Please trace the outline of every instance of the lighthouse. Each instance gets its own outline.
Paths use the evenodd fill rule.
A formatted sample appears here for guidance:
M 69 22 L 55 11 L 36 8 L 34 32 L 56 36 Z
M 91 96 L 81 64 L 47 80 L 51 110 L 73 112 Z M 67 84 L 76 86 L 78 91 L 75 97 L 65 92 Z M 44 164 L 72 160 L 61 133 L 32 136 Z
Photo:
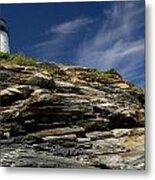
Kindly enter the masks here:
M 5 20 L 2 18 L 0 18 L 0 52 L 9 53 L 10 53 L 9 40 L 9 33 L 7 28 L 7 24 Z

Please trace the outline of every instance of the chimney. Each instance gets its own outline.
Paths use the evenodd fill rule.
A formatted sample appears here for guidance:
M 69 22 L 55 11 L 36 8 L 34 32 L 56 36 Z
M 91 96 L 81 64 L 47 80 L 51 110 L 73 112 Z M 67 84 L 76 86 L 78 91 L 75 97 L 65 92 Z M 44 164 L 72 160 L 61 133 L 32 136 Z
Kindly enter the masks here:
M 0 52 L 9 53 L 10 53 L 9 42 L 9 33 L 7 27 L 6 21 L 2 18 L 0 18 Z

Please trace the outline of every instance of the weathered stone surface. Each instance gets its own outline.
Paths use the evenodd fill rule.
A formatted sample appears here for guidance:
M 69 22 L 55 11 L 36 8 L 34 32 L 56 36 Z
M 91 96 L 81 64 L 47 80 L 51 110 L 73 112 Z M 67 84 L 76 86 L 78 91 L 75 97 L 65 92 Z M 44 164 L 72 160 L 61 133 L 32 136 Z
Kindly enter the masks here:
M 17 89 L 13 88 L 8 88 L 3 90 L 2 90 L 0 94 L 1 104 L 1 106 L 9 105 L 13 103 L 13 102 L 17 100 L 22 99 L 22 92 Z
M 120 169 L 145 169 L 144 144 L 145 125 L 144 112 L 145 107 L 144 100 L 144 91 L 123 80 L 121 76 L 116 73 L 108 74 L 87 68 L 72 66 L 58 65 L 51 63 L 38 63 L 37 67 L 10 65 L 4 63 L 0 68 L 0 83 L 1 87 L 0 98 L 0 121 L 1 125 L 0 130 L 0 138 L 1 166 L 26 167 L 60 167 L 83 168 Z
M 62 141 L 66 140 L 70 140 L 71 141 L 76 139 L 76 134 L 71 134 L 67 135 L 69 134 L 65 135 L 67 134 L 60 136 L 46 136 L 42 139 L 45 141 L 56 142 L 59 140 L 64 140 Z
M 11 77 L 12 73 L 8 70 L 0 70 L 0 83 L 3 83 L 9 81 L 9 80 Z
M 2 151 L 1 164 L 2 164 L 6 167 L 35 167 L 54 168 L 92 168 L 91 165 L 92 164 L 84 163 L 80 163 L 79 161 L 71 159 L 65 157 L 55 156 L 50 153 L 42 151 L 38 152 L 32 149 L 25 148 L 7 149 L 6 147 L 6 153 L 3 153 Z
M 62 135 L 65 134 L 63 135 L 68 134 L 77 133 L 79 134 L 84 132 L 84 129 L 81 127 L 76 127 L 68 128 L 70 127 L 66 127 L 64 128 L 60 128 L 48 129 L 40 131 L 34 134 L 41 137 L 52 136 Z
M 50 89 L 53 88 L 54 88 L 54 82 L 52 77 L 46 75 L 40 74 L 42 73 L 38 73 L 34 75 L 27 80 L 26 84 L 34 85 L 35 86 L 39 86 L 45 88 L 45 87 Z
M 86 137 L 93 139 L 91 140 L 102 139 L 109 138 L 113 137 L 113 135 L 112 131 L 95 131 L 87 133 L 86 132 Z

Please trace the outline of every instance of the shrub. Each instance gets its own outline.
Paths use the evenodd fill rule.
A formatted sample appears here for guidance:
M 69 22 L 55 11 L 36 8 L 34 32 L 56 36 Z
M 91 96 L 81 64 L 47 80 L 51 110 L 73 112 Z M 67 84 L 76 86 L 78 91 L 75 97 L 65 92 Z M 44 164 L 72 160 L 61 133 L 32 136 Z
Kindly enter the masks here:
M 32 58 L 28 58 L 21 54 L 15 54 L 17 55 L 12 55 L 10 58 L 10 62 L 14 63 L 18 65 L 31 66 L 37 66 L 37 61 L 36 60 Z
M 7 60 L 9 58 L 9 54 L 8 53 L 4 53 L 0 52 L 0 60 Z
M 132 92 L 134 92 L 140 94 L 144 94 L 144 89 L 139 87 L 134 86 L 132 87 L 131 88 Z
M 132 92 L 140 94 L 144 94 L 144 88 L 136 86 L 134 83 L 130 82 L 129 83 L 130 87 Z
M 116 71 L 116 70 L 112 68 L 113 69 L 110 69 L 104 72 L 104 74 L 107 74 L 116 75 L 121 78 L 123 77 Z
M 110 69 L 106 71 L 102 72 L 104 71 L 100 71 L 96 69 L 91 69 L 88 71 L 96 75 L 97 76 L 101 76 L 107 78 L 115 78 L 116 76 L 122 79 L 122 76 L 114 69 Z
M 19 53 L 17 54 L 16 54 L 0 53 L 0 60 L 3 62 L 4 61 L 8 63 L 13 64 L 28 66 L 37 66 L 37 61 L 33 58 L 29 58 L 25 56 L 24 55 Z

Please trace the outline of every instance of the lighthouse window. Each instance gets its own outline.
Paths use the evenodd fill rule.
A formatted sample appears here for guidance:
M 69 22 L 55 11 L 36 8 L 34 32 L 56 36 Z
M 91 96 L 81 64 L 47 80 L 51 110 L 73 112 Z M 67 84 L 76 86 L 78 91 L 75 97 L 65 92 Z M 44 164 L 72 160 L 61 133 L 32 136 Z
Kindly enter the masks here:
M 0 30 L 5 31 L 6 31 L 5 27 L 4 26 L 0 26 Z

